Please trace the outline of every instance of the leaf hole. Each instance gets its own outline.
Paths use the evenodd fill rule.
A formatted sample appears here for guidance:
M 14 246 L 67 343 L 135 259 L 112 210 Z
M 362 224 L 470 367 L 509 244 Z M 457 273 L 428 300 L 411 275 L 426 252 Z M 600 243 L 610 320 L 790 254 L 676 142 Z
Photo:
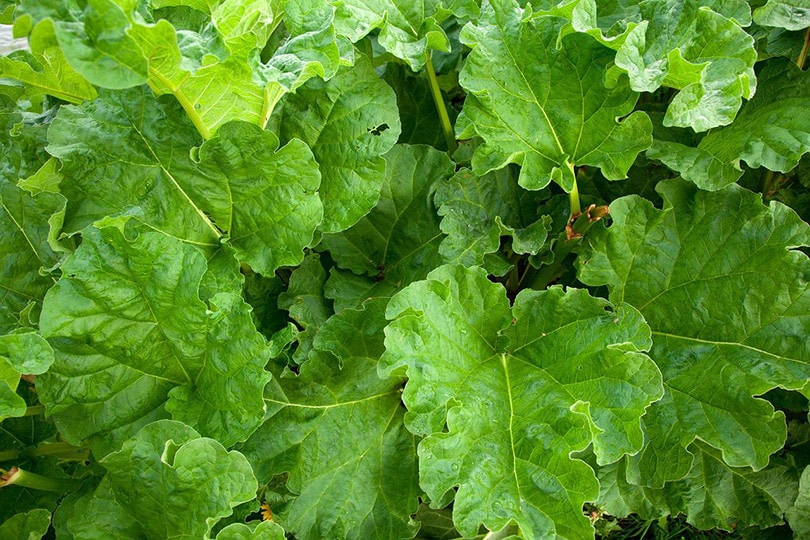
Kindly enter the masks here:
M 367 131 L 372 134 L 372 135 L 377 136 L 381 135 L 381 133 L 387 130 L 391 127 L 386 123 L 384 123 L 372 128 L 367 128 Z

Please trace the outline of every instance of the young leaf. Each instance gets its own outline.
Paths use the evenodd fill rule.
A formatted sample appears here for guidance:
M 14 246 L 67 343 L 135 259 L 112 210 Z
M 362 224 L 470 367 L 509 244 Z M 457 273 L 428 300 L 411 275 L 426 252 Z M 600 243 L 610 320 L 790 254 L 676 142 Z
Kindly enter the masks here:
M 695 148 L 674 142 L 656 141 L 646 154 L 649 158 L 657 159 L 703 189 L 715 190 L 737 181 L 742 174 L 740 159 L 753 168 L 762 167 L 786 173 L 795 167 L 803 155 L 810 151 L 810 128 L 807 121 L 806 113 L 810 97 L 810 74 L 803 72 L 786 59 L 774 59 L 766 63 L 759 75 L 759 90 L 756 96 L 744 106 L 734 123 L 729 126 L 710 131 Z
M 605 73 L 615 54 L 586 35 L 572 34 L 563 38 L 559 49 L 556 45 L 558 35 L 565 21 L 554 16 L 526 19 L 516 0 L 492 0 L 483 7 L 479 22 L 468 24 L 461 33 L 461 41 L 472 49 L 459 76 L 460 83 L 468 94 L 456 127 L 458 138 L 470 138 L 477 133 L 486 143 L 477 149 L 472 160 L 473 171 L 479 176 L 513 162 L 521 165 L 520 184 L 527 189 L 541 189 L 553 180 L 569 192 L 575 184 L 573 166 L 588 165 L 600 167 L 607 179 L 622 179 L 639 152 L 647 148 L 651 141 L 651 122 L 643 112 L 632 112 L 638 96 L 622 77 L 613 88 L 605 88 Z
M 262 391 L 270 376 L 263 368 L 267 359 L 264 339 L 256 331 L 244 300 L 225 293 L 213 297 L 208 306 L 199 299 L 198 288 L 207 264 L 196 248 L 155 232 L 144 233 L 130 241 L 115 227 L 85 229 L 81 247 L 63 263 L 63 278 L 47 293 L 40 328 L 57 353 L 53 367 L 37 381 L 41 397 L 66 439 L 75 443 L 89 437 L 102 456 L 150 421 L 171 414 L 227 445 L 244 439 L 260 424 L 264 409 Z
M 121 449 L 107 456 L 100 463 L 109 471 L 95 492 L 78 501 L 68 526 L 75 538 L 167 538 L 171 537 L 204 538 L 218 520 L 231 514 L 232 508 L 255 497 L 257 482 L 245 457 L 236 451 L 228 451 L 217 441 L 202 437 L 193 429 L 179 422 L 162 420 L 147 425 L 124 443 Z
M 355 66 L 344 68 L 328 82 L 312 80 L 286 99 L 279 117 L 281 140 L 288 141 L 295 138 L 303 140 L 310 146 L 320 167 L 322 178 L 320 193 L 324 207 L 324 220 L 321 226 L 322 232 L 337 232 L 352 226 L 376 204 L 385 173 L 385 163 L 380 156 L 389 150 L 396 142 L 400 132 L 400 125 L 394 92 L 375 73 L 369 60 L 363 54 L 358 54 Z
M 375 369 L 376 360 L 383 351 L 382 328 L 385 324 L 385 299 L 368 301 L 362 310 L 347 309 L 333 316 L 322 325 L 313 345 L 322 352 L 303 365 L 299 376 L 279 376 L 268 387 L 265 398 L 274 413 L 241 447 L 262 482 L 267 482 L 275 475 L 290 471 L 287 487 L 296 496 L 289 504 L 273 511 L 285 528 L 300 538 L 368 538 L 395 539 L 412 537 L 416 530 L 409 516 L 417 510 L 416 440 L 403 426 L 398 379 L 379 379 Z
M 765 208 L 757 195 L 734 185 L 714 193 L 703 192 L 685 181 L 660 182 L 658 190 L 665 202 L 663 210 L 654 209 L 650 203 L 634 195 L 616 200 L 610 208 L 615 223 L 609 228 L 589 232 L 588 247 L 578 258 L 578 278 L 590 285 L 607 285 L 613 302 L 626 302 L 638 308 L 652 329 L 653 345 L 650 354 L 663 373 L 666 394 L 661 401 L 652 405 L 643 420 L 648 441 L 643 451 L 631 459 L 632 482 L 655 487 L 682 477 L 691 469 L 692 457 L 687 448 L 697 437 L 721 451 L 724 461 L 731 466 L 761 469 L 785 441 L 784 415 L 758 396 L 775 387 L 798 389 L 804 386 L 810 373 L 810 351 L 806 337 L 810 331 L 810 288 L 807 280 L 810 267 L 807 256 L 791 248 L 810 244 L 810 228 L 791 210 L 776 202 Z
M 241 523 L 236 523 L 229 525 L 221 530 L 216 536 L 216 540 L 285 540 L 284 530 L 277 524 L 271 521 L 264 521 L 258 522 L 254 521 L 247 524 Z
M 511 309 L 503 287 L 488 280 L 484 269 L 445 265 L 433 271 L 426 280 L 411 284 L 392 299 L 387 308 L 386 351 L 380 362 L 381 376 L 405 368 L 409 380 L 402 397 L 409 410 L 405 423 L 412 432 L 426 437 L 420 444 L 420 483 L 432 501 L 446 503 L 455 485 L 454 523 L 461 534 L 473 536 L 481 523 L 491 530 L 499 530 L 514 519 L 526 537 L 587 538 L 594 533 L 582 511 L 583 502 L 595 499 L 599 485 L 590 466 L 570 455 L 592 444 L 600 462 L 608 463 L 641 447 L 642 435 L 639 419 L 647 406 L 661 395 L 660 375 L 651 360 L 640 352 L 650 346 L 649 331 L 637 311 L 626 305 L 615 307 L 580 290 L 521 291 Z

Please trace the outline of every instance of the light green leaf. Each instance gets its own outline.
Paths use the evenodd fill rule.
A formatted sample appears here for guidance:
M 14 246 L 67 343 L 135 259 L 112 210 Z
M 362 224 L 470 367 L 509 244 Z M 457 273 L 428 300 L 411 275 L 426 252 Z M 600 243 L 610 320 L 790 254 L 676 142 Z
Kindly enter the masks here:
M 229 525 L 221 530 L 216 537 L 217 540 L 285 540 L 284 530 L 277 524 L 271 521 L 263 521 L 261 522 L 251 522 L 247 524 L 241 523 L 236 523 Z
M 299 538 L 373 538 L 388 539 L 411 538 L 417 530 L 409 516 L 417 510 L 417 487 L 416 440 L 404 427 L 398 379 L 379 379 L 375 369 L 376 360 L 383 351 L 384 299 L 366 302 L 364 310 L 347 309 L 325 321 L 314 343 L 323 354 L 312 358 L 301 367 L 300 375 L 277 376 L 265 392 L 268 406 L 276 412 L 241 446 L 261 482 L 267 482 L 277 475 L 289 470 L 287 488 L 296 496 L 288 504 L 272 510 L 280 523 Z
M 787 520 L 795 534 L 797 539 L 810 534 L 810 467 L 805 467 L 800 479 L 798 495 L 793 505 L 786 513 Z
M 244 122 L 231 122 L 222 127 L 221 134 L 202 145 L 195 161 L 188 151 L 200 142 L 198 134 L 174 104 L 154 100 L 143 88 L 114 93 L 103 91 L 101 98 L 77 108 L 63 107 L 49 131 L 49 152 L 63 162 L 61 190 L 68 198 L 66 230 L 74 232 L 103 217 L 139 207 L 143 214 L 137 218 L 151 228 L 197 245 L 214 248 L 227 236 L 239 259 L 248 263 L 259 272 L 270 275 L 280 266 L 299 264 L 323 213 L 318 196 L 319 173 L 311 151 L 300 140 L 293 140 L 279 149 L 277 136 Z
M 25 400 L 17 394 L 16 390 L 22 375 L 27 374 L 39 375 L 47 371 L 54 359 L 53 351 L 48 343 L 38 334 L 34 332 L 18 331 L 4 335 L 0 335 L 0 422 L 6 418 L 22 416 L 26 411 L 27 406 Z
M 322 178 L 320 193 L 324 207 L 324 220 L 320 229 L 325 232 L 337 232 L 352 226 L 376 204 L 385 174 L 385 163 L 381 156 L 395 144 L 400 132 L 400 125 L 394 92 L 377 75 L 366 56 L 358 54 L 355 66 L 344 68 L 328 82 L 313 79 L 287 98 L 279 119 L 282 142 L 298 137 L 310 146 L 320 167 Z
M 322 243 L 339 266 L 361 276 L 344 274 L 347 279 L 358 282 L 358 294 L 349 293 L 355 300 L 349 303 L 357 308 L 365 298 L 374 297 L 387 298 L 411 282 L 425 277 L 431 269 L 442 263 L 437 250 L 442 237 L 437 215 L 430 200 L 430 196 L 435 186 L 453 173 L 453 165 L 445 153 L 426 146 L 397 145 L 384 157 L 387 164 L 384 184 L 376 207 L 351 228 L 339 234 L 325 235 Z M 348 288 L 339 285 L 341 273 L 333 272 L 327 296 L 335 299 L 348 293 Z M 337 310 L 347 305 L 342 301 Z
M 95 88 L 68 64 L 62 51 L 56 42 L 51 20 L 41 22 L 35 27 L 29 37 L 30 51 L 17 51 L 0 59 L 0 76 L 17 80 L 27 85 L 26 98 L 34 97 L 38 95 L 47 94 L 71 103 L 80 103 L 85 100 L 94 99 L 97 95 Z
M 765 26 L 770 26 L 781 27 L 792 31 L 796 31 L 804 29 L 810 26 L 810 2 L 807 0 L 769 0 L 764 6 L 757 8 L 754 12 L 754 21 L 758 24 Z
M 213 297 L 208 306 L 199 299 L 198 288 L 207 264 L 196 248 L 155 232 L 144 233 L 133 239 L 126 239 L 116 227 L 84 230 L 82 246 L 63 263 L 63 277 L 49 292 L 44 303 L 41 329 L 56 351 L 56 360 L 50 370 L 38 379 L 39 396 L 66 439 L 76 443 L 88 437 L 102 456 L 145 424 L 170 413 L 226 445 L 245 439 L 260 423 L 263 413 L 262 391 L 270 376 L 263 368 L 268 356 L 264 341 L 253 325 L 248 306 L 239 298 L 225 293 Z
M 625 304 L 614 308 L 607 301 L 591 297 L 584 290 L 553 288 L 543 291 L 522 290 L 511 308 L 504 287 L 488 280 L 484 269 L 445 265 L 433 271 L 425 281 L 413 283 L 390 301 L 385 315 L 392 321 L 386 329 L 386 352 L 380 363 L 381 376 L 405 369 L 409 379 L 402 397 L 409 410 L 405 423 L 412 432 L 425 437 L 419 447 L 421 485 L 432 501 L 446 503 L 455 485 L 454 524 L 463 535 L 473 536 L 481 523 L 491 530 L 499 530 L 513 519 L 527 538 L 592 538 L 593 530 L 582 511 L 583 502 L 596 499 L 599 487 L 591 467 L 570 455 L 592 444 L 600 462 L 610 462 L 641 447 L 642 435 L 639 419 L 645 408 L 662 394 L 660 375 L 651 360 L 640 352 L 650 346 L 649 331 L 638 312 Z
M 741 159 L 751 168 L 764 167 L 774 171 L 787 172 L 795 167 L 803 155 L 810 152 L 810 118 L 807 111 L 810 104 L 810 75 L 800 70 L 791 62 L 785 59 L 775 59 L 766 63 L 759 75 L 759 90 L 756 96 L 744 106 L 733 125 L 710 131 L 696 147 L 689 147 L 675 142 L 655 141 L 646 156 L 660 161 L 703 189 L 715 190 L 735 182 L 742 176 Z
M 50 524 L 50 511 L 43 509 L 36 509 L 23 514 L 18 514 L 7 520 L 0 525 L 0 540 L 40 540 L 46 533 Z
M 776 386 L 793 390 L 804 386 L 810 373 L 810 347 L 806 338 L 810 331 L 809 258 L 792 247 L 810 244 L 810 229 L 792 210 L 776 202 L 765 208 L 758 195 L 733 185 L 714 193 L 703 192 L 681 180 L 661 182 L 657 189 L 665 200 L 662 211 L 637 196 L 621 198 L 611 204 L 612 227 L 589 231 L 588 246 L 578 258 L 578 278 L 588 285 L 608 285 L 611 301 L 628 303 L 638 308 L 652 329 L 653 345 L 650 355 L 662 371 L 666 390 L 663 400 L 651 406 L 644 419 L 648 445 L 630 460 L 631 482 L 655 487 L 684 476 L 691 469 L 692 457 L 686 448 L 697 438 L 720 450 L 726 463 L 734 467 L 750 466 L 758 470 L 766 466 L 771 454 L 783 447 L 786 432 L 784 416 L 763 399 L 753 398 Z
M 694 465 L 684 479 L 668 483 L 657 489 L 630 484 L 627 480 L 626 462 L 623 460 L 600 469 L 598 473 L 601 489 L 599 501 L 607 513 L 621 518 L 635 512 L 646 520 L 652 520 L 668 514 L 672 515 L 685 514 L 689 523 L 700 529 L 713 529 L 736 530 L 750 526 L 767 527 L 781 523 L 785 512 L 796 497 L 798 471 L 777 458 L 766 468 L 756 472 L 747 467 L 737 468 L 730 467 L 723 462 L 720 452 L 698 441 L 691 448 L 695 454 Z
M 438 184 L 434 201 L 442 218 L 441 229 L 447 236 L 441 243 L 440 252 L 445 262 L 462 264 L 466 266 L 482 265 L 486 254 L 494 253 L 499 249 L 502 236 L 512 236 L 511 250 L 520 254 L 536 254 L 544 246 L 551 220 L 539 216 L 541 200 L 536 193 L 523 190 L 519 186 L 511 168 L 505 168 L 479 176 L 468 169 L 463 169 L 447 181 Z
M 179 422 L 164 420 L 148 424 L 119 449 L 99 462 L 109 471 L 94 493 L 77 502 L 73 516 L 67 525 L 76 538 L 205 538 L 218 520 L 231 514 L 233 507 L 254 498 L 258 486 L 249 464 L 243 455 L 235 451 L 228 451 L 217 441 L 202 437 L 191 428 Z
M 586 35 L 572 34 L 563 38 L 559 49 L 556 45 L 557 37 L 566 20 L 553 17 L 542 17 L 526 20 L 523 11 L 514 0 L 491 0 L 483 9 L 479 22 L 466 25 L 461 34 L 461 41 L 472 49 L 460 74 L 460 83 L 468 94 L 456 126 L 457 136 L 462 139 L 480 135 L 486 143 L 476 150 L 472 162 L 473 171 L 480 175 L 512 163 L 521 165 L 520 184 L 527 189 L 541 189 L 553 180 L 569 192 L 574 186 L 573 166 L 588 165 L 599 167 L 607 179 L 622 179 L 639 152 L 647 148 L 651 141 L 651 122 L 644 112 L 632 112 L 638 96 L 622 77 L 613 88 L 605 88 L 605 74 L 615 54 Z
M 425 53 L 431 50 L 449 51 L 450 44 L 446 34 L 439 24 L 447 15 L 449 10 L 458 15 L 470 15 L 478 11 L 475 0 L 457 0 L 448 2 L 440 0 L 333 0 L 336 10 L 335 26 L 340 34 L 345 36 L 353 42 L 357 42 L 375 29 L 381 29 L 377 37 L 379 44 L 396 57 L 406 61 L 413 71 L 419 71 L 425 65 Z

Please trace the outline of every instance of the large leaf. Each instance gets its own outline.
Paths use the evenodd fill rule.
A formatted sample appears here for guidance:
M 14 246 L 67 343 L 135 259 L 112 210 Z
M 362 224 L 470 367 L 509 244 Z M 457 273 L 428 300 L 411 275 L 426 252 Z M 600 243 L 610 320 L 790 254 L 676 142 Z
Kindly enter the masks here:
M 432 501 L 446 502 L 455 485 L 454 521 L 459 532 L 472 537 L 480 524 L 497 531 L 514 519 L 526 538 L 587 538 L 594 532 L 582 511 L 583 501 L 595 499 L 599 488 L 592 468 L 570 455 L 592 444 L 600 462 L 610 462 L 639 449 L 643 440 L 639 419 L 647 406 L 661 395 L 660 375 L 651 360 L 640 352 L 650 346 L 649 330 L 636 310 L 626 305 L 612 307 L 607 301 L 590 297 L 585 290 L 554 288 L 544 291 L 522 291 L 511 308 L 503 286 L 489 281 L 484 269 L 445 265 L 433 271 L 427 279 L 410 285 L 391 300 L 386 314 L 392 321 L 386 329 L 386 351 L 379 368 L 384 376 L 405 367 L 409 379 L 402 397 L 409 411 L 405 421 L 410 430 L 425 437 L 419 447 L 421 484 Z
M 701 442 L 692 447 L 695 453 L 695 464 L 684 479 L 667 483 L 663 488 L 651 488 L 629 484 L 626 477 L 626 464 L 623 460 L 600 469 L 599 476 L 601 487 L 600 501 L 606 512 L 619 518 L 635 512 L 643 518 L 652 520 L 668 514 L 674 515 L 685 514 L 689 522 L 701 529 L 721 528 L 727 530 L 742 529 L 749 526 L 768 527 L 782 522 L 784 513 L 788 510 L 796 497 L 797 487 L 797 470 L 776 458 L 767 468 L 756 472 L 747 467 L 737 468 L 730 467 L 724 463 L 718 451 Z
M 461 41 L 472 49 L 460 74 L 460 83 L 468 93 L 455 130 L 460 138 L 469 138 L 478 133 L 486 143 L 477 149 L 472 161 L 473 171 L 480 175 L 511 163 L 521 164 L 520 184 L 528 189 L 540 189 L 553 180 L 569 192 L 574 186 L 573 166 L 590 165 L 599 167 L 608 179 L 623 179 L 638 153 L 648 147 L 651 141 L 651 122 L 643 112 L 632 112 L 638 96 L 622 77 L 613 88 L 604 87 L 607 67 L 613 61 L 614 53 L 586 35 L 576 33 L 565 37 L 557 49 L 557 37 L 566 20 L 554 17 L 542 17 L 526 20 L 516 0 L 492 0 L 483 7 L 479 22 L 468 24 L 461 33 Z
M 95 491 L 78 501 L 68 526 L 75 538 L 90 539 L 119 538 L 135 539 L 148 538 L 206 538 L 212 527 L 220 518 L 230 515 L 234 506 L 253 499 L 258 485 L 247 460 L 239 452 L 226 450 L 218 441 L 202 437 L 194 430 L 179 422 L 164 420 L 147 425 L 124 443 L 121 449 L 105 457 L 100 463 L 107 469 L 107 474 Z
M 409 516 L 417 510 L 416 440 L 404 427 L 398 379 L 378 379 L 375 368 L 376 360 L 383 351 L 384 299 L 367 302 L 364 310 L 347 309 L 325 321 L 315 339 L 315 347 L 325 354 L 312 358 L 302 366 L 300 375 L 278 377 L 267 387 L 266 400 L 274 413 L 241 448 L 263 483 L 288 470 L 290 474 L 286 487 L 296 496 L 290 503 L 272 510 L 281 524 L 300 538 L 368 538 L 395 539 L 412 537 L 416 530 Z
M 320 228 L 325 232 L 335 232 L 343 230 L 354 224 L 376 204 L 385 174 L 385 163 L 381 156 L 395 144 L 401 130 L 394 92 L 376 74 L 367 57 L 358 54 L 355 66 L 344 68 L 328 82 L 312 80 L 286 99 L 279 122 L 282 141 L 299 138 L 310 146 L 320 167 L 322 178 L 320 193 L 324 206 L 324 221 Z
M 430 270 L 442 263 L 437 250 L 443 234 L 438 225 L 439 219 L 430 201 L 430 194 L 435 185 L 453 174 L 453 165 L 445 154 L 427 146 L 396 145 L 385 157 L 387 165 L 384 183 L 377 206 L 350 229 L 338 234 L 325 235 L 322 244 L 341 268 L 347 269 L 354 273 L 334 272 L 327 286 L 327 296 L 335 299 L 338 311 L 347 305 L 357 306 L 367 297 L 389 297 L 411 282 L 425 277 Z
M 626 302 L 639 309 L 652 329 L 653 345 L 650 354 L 663 373 L 666 395 L 649 409 L 644 419 L 648 444 L 631 462 L 632 481 L 654 487 L 682 477 L 692 468 L 689 446 L 697 437 L 722 451 L 723 460 L 733 467 L 765 468 L 772 453 L 783 447 L 786 432 L 784 416 L 763 399 L 753 397 L 775 387 L 802 389 L 810 375 L 810 290 L 808 283 L 810 264 L 806 255 L 790 248 L 810 244 L 810 228 L 790 209 L 776 202 L 765 208 L 757 195 L 734 185 L 714 193 L 703 192 L 683 180 L 662 182 L 657 188 L 666 203 L 661 211 L 636 195 L 619 199 L 611 205 L 612 227 L 588 233 L 588 248 L 578 259 L 580 280 L 590 285 L 607 285 L 613 302 Z
M 810 102 L 810 74 L 801 71 L 791 62 L 785 59 L 775 59 L 768 62 L 759 74 L 759 90 L 756 96 L 745 105 L 732 125 L 710 131 L 695 148 L 674 142 L 655 141 L 646 156 L 659 160 L 702 188 L 712 190 L 721 188 L 736 181 L 743 174 L 740 165 L 742 159 L 752 168 L 763 167 L 776 171 L 787 172 L 795 167 L 803 155 L 810 152 L 810 120 L 807 113 Z
M 149 421 L 171 415 L 227 445 L 246 438 L 260 424 L 264 409 L 262 391 L 270 376 L 263 368 L 268 356 L 264 341 L 253 325 L 248 306 L 238 297 L 224 293 L 214 296 L 207 305 L 199 299 L 198 288 L 207 264 L 198 249 L 156 232 L 145 233 L 130 241 L 115 227 L 85 229 L 81 246 L 62 266 L 64 277 L 47 293 L 40 328 L 55 349 L 57 361 L 38 381 L 40 396 L 65 438 L 75 443 L 90 437 L 97 450 L 111 450 Z
M 292 140 L 279 149 L 276 136 L 244 122 L 233 122 L 223 126 L 219 135 L 202 146 L 195 162 L 189 150 L 200 143 L 199 136 L 175 104 L 154 100 L 144 88 L 115 93 L 103 92 L 101 98 L 78 107 L 64 107 L 49 129 L 49 152 L 63 161 L 61 191 L 69 199 L 65 229 L 70 232 L 80 230 L 95 220 L 136 207 L 140 209 L 139 219 L 151 228 L 194 244 L 215 248 L 226 234 L 241 261 L 247 262 L 259 272 L 269 275 L 279 266 L 299 264 L 322 217 L 322 208 L 317 193 L 319 174 L 311 150 L 299 140 Z

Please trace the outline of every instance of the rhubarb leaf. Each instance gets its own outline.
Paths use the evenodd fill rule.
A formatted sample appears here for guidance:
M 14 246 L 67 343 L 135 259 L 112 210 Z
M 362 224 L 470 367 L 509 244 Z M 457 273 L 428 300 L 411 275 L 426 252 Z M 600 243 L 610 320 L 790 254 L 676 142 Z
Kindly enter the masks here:
M 570 455 L 592 444 L 600 462 L 611 462 L 642 447 L 640 419 L 646 407 L 662 394 L 660 375 L 651 360 L 641 352 L 650 346 L 649 331 L 638 312 L 627 305 L 614 307 L 582 290 L 554 288 L 544 291 L 521 291 L 511 308 L 504 287 L 488 280 L 484 269 L 445 265 L 433 271 L 426 280 L 411 284 L 392 299 L 387 308 L 386 351 L 380 362 L 380 375 L 405 372 L 409 379 L 402 397 L 409 411 L 405 420 L 410 431 L 425 437 L 419 445 L 421 485 L 432 501 L 446 503 L 457 485 L 453 510 L 455 527 L 465 536 L 474 536 L 480 524 L 497 531 L 513 519 L 527 537 L 586 538 L 594 533 L 582 510 L 583 501 L 595 499 L 599 488 L 592 468 Z
M 632 112 L 638 96 L 623 78 L 612 88 L 604 87 L 607 68 L 614 54 L 584 34 L 574 34 L 564 37 L 558 49 L 557 36 L 565 21 L 555 17 L 541 17 L 527 20 L 515 0 L 493 0 L 483 7 L 478 23 L 465 25 L 460 40 L 472 49 L 459 76 L 460 84 L 468 94 L 456 127 L 457 136 L 463 139 L 478 135 L 486 142 L 476 150 L 472 160 L 473 171 L 479 176 L 513 162 L 521 165 L 520 184 L 527 189 L 541 189 L 553 180 L 569 192 L 574 186 L 574 166 L 590 165 L 599 167 L 607 179 L 622 179 L 639 152 L 647 148 L 651 141 L 651 122 L 644 112 Z M 497 66 L 498 78 L 493 77 L 493 66 Z
M 588 248 L 578 258 L 579 278 L 588 285 L 607 285 L 613 302 L 626 302 L 638 308 L 652 329 L 653 343 L 650 355 L 664 374 L 665 398 L 651 406 L 643 420 L 648 441 L 643 451 L 629 460 L 631 481 L 654 487 L 685 476 L 694 460 L 688 447 L 697 437 L 721 451 L 724 462 L 733 467 L 765 468 L 771 455 L 784 445 L 786 432 L 784 415 L 766 401 L 756 397 L 777 386 L 788 389 L 802 389 L 810 375 L 810 352 L 806 338 L 810 330 L 810 288 L 807 283 L 810 264 L 806 255 L 791 248 L 810 245 L 810 228 L 790 209 L 776 202 L 764 207 L 757 195 L 734 185 L 713 193 L 700 191 L 691 184 L 681 180 L 661 182 L 657 189 L 666 203 L 661 211 L 637 196 L 625 197 L 611 203 L 612 227 L 589 233 Z

